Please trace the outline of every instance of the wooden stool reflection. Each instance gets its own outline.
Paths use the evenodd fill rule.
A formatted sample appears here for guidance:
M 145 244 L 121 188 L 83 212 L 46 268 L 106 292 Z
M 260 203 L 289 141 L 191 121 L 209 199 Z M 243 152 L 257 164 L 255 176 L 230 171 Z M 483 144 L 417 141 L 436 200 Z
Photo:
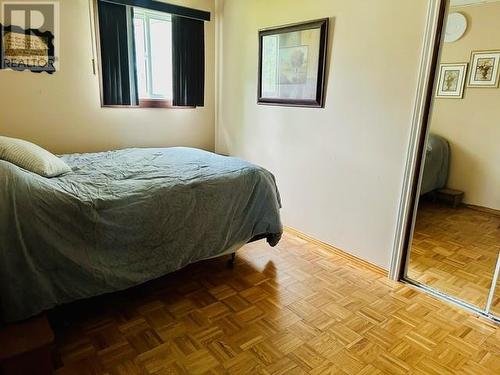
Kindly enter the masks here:
M 444 188 L 446 189 L 440 189 L 436 190 L 435 195 L 436 199 L 440 202 L 442 202 L 450 204 L 455 208 L 461 205 L 463 199 L 464 193 L 463 191 L 462 191 Z

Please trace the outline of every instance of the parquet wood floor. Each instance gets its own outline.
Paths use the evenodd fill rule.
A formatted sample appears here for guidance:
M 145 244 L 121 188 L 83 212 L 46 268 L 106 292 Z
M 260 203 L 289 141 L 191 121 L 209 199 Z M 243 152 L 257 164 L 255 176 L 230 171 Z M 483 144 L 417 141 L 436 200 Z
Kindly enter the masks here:
M 500 250 L 500 216 L 465 207 L 453 208 L 437 203 L 422 201 L 418 211 L 408 270 L 408 276 L 412 279 L 477 306 L 484 308 L 490 288 L 498 254 Z M 494 311 L 500 312 L 500 295 L 494 299 Z
M 60 367 L 55 374 L 273 374 L 489 374 L 500 373 L 500 330 L 495 325 L 429 296 L 403 284 L 390 281 L 383 275 L 359 266 L 318 246 L 287 233 L 277 248 L 270 248 L 262 241 L 248 245 L 239 252 L 234 269 L 226 268 L 226 259 L 215 259 L 202 262 L 159 280 L 126 292 L 72 305 L 51 317 L 56 324 L 57 353 L 60 357 Z

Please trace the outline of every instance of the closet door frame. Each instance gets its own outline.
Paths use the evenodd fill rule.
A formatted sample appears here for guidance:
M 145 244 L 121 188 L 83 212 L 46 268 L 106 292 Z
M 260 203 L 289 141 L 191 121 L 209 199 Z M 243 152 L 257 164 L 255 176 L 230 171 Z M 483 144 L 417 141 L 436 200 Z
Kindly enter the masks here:
M 500 278 L 500 253 L 499 253 L 486 304 L 484 307 L 479 307 L 458 299 L 411 279 L 406 276 L 408 266 L 410 249 L 413 237 L 425 160 L 425 146 L 428 141 L 431 116 L 433 108 L 435 87 L 437 83 L 438 73 L 438 64 L 444 42 L 444 30 L 451 0 L 429 0 L 426 27 L 417 88 L 416 97 L 406 161 L 403 185 L 397 219 L 397 224 L 389 273 L 389 279 L 403 282 L 412 285 L 421 290 L 442 300 L 450 302 L 471 312 L 500 323 L 500 316 L 496 316 L 491 313 L 491 308 L 496 290 L 497 282 Z
M 493 319 L 499 321 L 500 321 L 500 311 L 495 314 L 494 311 L 492 314 L 491 310 L 494 297 L 496 292 L 498 281 L 500 277 L 500 252 L 499 252 L 493 277 L 485 309 L 485 313 Z
M 404 276 L 408 249 L 413 236 L 413 227 L 416 216 L 419 198 L 419 194 L 425 158 L 424 148 L 428 135 L 428 127 L 432 111 L 434 87 L 437 80 L 437 71 L 442 45 L 444 41 L 444 26 L 449 6 L 449 0 L 429 0 L 423 43 L 415 102 L 407 154 L 403 184 L 398 212 L 396 231 L 393 247 L 389 277 L 394 280 L 401 280 Z

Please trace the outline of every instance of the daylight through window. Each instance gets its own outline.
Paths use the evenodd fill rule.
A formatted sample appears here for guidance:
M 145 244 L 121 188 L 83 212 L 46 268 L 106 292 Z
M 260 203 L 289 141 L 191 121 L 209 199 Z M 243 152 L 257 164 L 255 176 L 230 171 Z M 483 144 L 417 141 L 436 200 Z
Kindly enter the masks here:
M 134 8 L 134 32 L 136 55 L 137 79 L 138 91 L 140 99 L 157 99 L 172 100 L 172 37 L 171 16 L 165 13 L 150 11 L 138 8 Z

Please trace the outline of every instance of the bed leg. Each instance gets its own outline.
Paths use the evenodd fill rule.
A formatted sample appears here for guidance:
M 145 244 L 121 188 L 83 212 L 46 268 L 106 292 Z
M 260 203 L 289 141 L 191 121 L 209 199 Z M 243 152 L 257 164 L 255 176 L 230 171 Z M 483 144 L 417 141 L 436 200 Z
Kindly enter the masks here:
M 236 255 L 236 253 L 232 253 L 231 255 L 231 259 L 227 261 L 229 262 L 227 263 L 229 268 L 233 268 L 234 266 Z

